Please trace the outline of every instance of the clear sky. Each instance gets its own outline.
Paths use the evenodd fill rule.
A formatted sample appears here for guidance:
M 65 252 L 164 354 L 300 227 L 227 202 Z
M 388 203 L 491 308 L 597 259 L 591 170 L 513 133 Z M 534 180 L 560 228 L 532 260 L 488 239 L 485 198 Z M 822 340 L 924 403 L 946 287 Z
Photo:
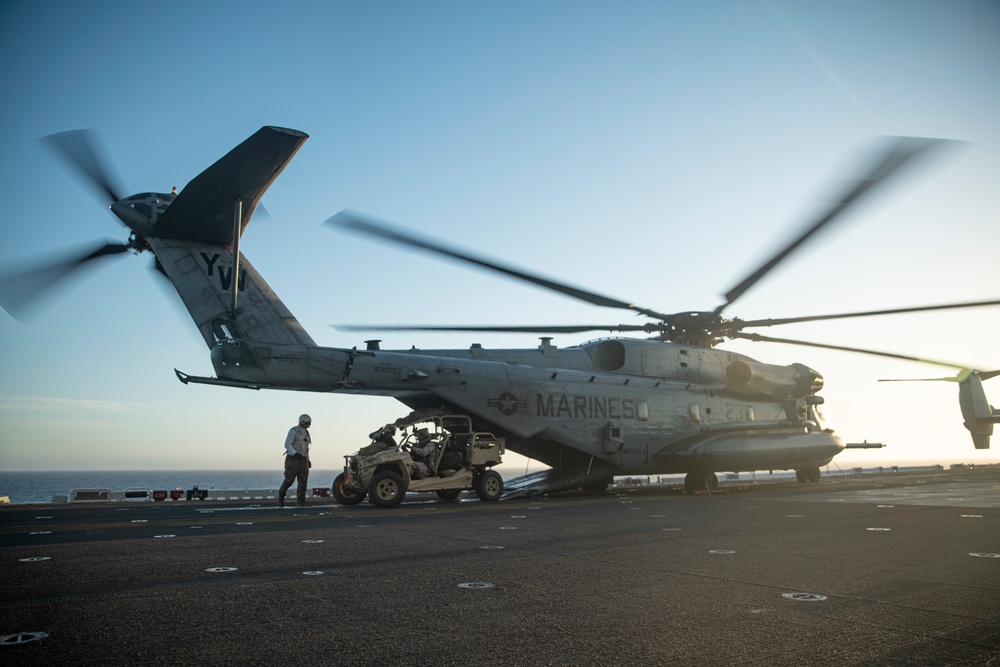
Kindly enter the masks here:
M 320 345 L 351 347 L 374 335 L 337 332 L 334 323 L 527 324 L 631 321 L 629 316 L 320 226 L 344 207 L 356 209 L 542 274 L 664 312 L 715 308 L 724 293 L 800 228 L 862 159 L 878 134 L 944 137 L 967 142 L 898 180 L 813 240 L 728 310 L 726 315 L 761 319 L 1000 298 L 1000 10 L 994 1 L 598 2 L 78 2 L 0 1 L 0 177 L 0 270 L 100 239 L 126 240 L 120 226 L 36 141 L 43 135 L 76 128 L 99 128 L 128 193 L 178 188 L 263 125 L 291 126 L 312 136 L 264 198 L 271 220 L 252 220 L 241 249 Z M 302 411 L 312 413 L 316 465 L 333 469 L 377 427 L 407 411 L 392 399 L 183 386 L 172 371 L 212 375 L 208 351 L 179 301 L 149 272 L 151 257 L 120 255 L 78 277 L 26 325 L 0 312 L 0 468 L 8 470 L 85 469 L 278 469 L 285 433 Z M 844 439 L 885 442 L 888 450 L 846 453 L 840 467 L 886 463 L 1000 461 L 1000 434 L 990 452 L 976 452 L 961 424 L 956 384 L 875 382 L 882 377 L 944 377 L 948 369 L 807 348 L 733 341 L 724 346 L 770 363 L 804 363 L 825 375 L 826 414 Z M 982 369 L 1000 368 L 1000 308 L 795 325 L 761 333 L 952 360 Z M 535 335 L 382 334 L 383 348 L 535 347 Z M 563 348 L 587 340 L 587 334 L 555 337 Z M 1000 405 L 1000 379 L 985 383 L 988 394 Z

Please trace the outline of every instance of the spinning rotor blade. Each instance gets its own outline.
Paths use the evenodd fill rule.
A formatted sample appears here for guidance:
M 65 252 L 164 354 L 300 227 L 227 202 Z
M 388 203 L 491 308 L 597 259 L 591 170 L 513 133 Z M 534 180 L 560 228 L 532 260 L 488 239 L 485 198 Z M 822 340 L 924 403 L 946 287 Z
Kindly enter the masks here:
M 533 326 L 529 325 L 519 326 L 451 326 L 443 325 L 439 326 L 401 325 L 331 325 L 339 331 L 424 331 L 453 332 L 518 333 L 551 333 L 555 334 L 574 333 L 582 333 L 592 331 L 604 331 L 615 332 L 630 331 L 651 333 L 659 328 L 655 325 L 557 325 L 553 326 L 545 325 Z
M 740 327 L 761 327 L 803 322 L 883 315 L 940 310 L 963 308 L 969 308 L 1000 305 L 1000 300 L 973 302 L 937 305 L 933 306 L 916 307 L 880 310 L 838 314 L 755 320 L 739 320 Z
M 891 146 L 884 156 L 861 178 L 835 201 L 833 205 L 821 215 L 802 233 L 779 252 L 725 294 L 725 302 L 716 309 L 717 314 L 735 301 L 789 255 L 823 227 L 839 217 L 867 193 L 889 177 L 900 168 L 916 157 L 939 145 L 950 142 L 948 140 L 908 137 L 894 137 Z
M 328 219 L 324 224 L 335 226 L 427 251 L 504 274 L 510 277 L 531 283 L 598 306 L 625 309 L 659 319 L 664 319 L 668 316 L 641 308 L 629 303 L 533 275 L 469 253 L 448 247 L 438 242 L 420 238 L 376 221 L 372 218 L 358 213 L 345 210 Z
M 110 162 L 100 149 L 99 135 L 93 130 L 75 130 L 49 135 L 39 140 L 46 144 L 68 163 L 94 192 L 102 202 L 109 205 L 120 200 L 122 189 L 110 175 Z
M 891 379 L 879 379 L 878 382 L 915 382 L 930 381 L 963 382 L 970 374 L 975 373 L 984 381 L 1000 375 L 1000 370 L 996 370 L 987 372 L 981 371 L 975 371 L 965 368 L 954 376 L 941 378 L 913 378 Z
M 894 353 L 845 346 L 841 346 L 765 336 L 758 334 L 737 332 L 729 335 L 733 338 L 739 338 L 759 342 L 780 343 L 851 352 L 917 362 L 960 369 L 968 369 L 969 365 L 945 362 L 919 357 Z
M 68 258 L 25 271 L 6 275 L 0 278 L 0 306 L 15 318 L 20 320 L 30 306 L 58 283 L 67 277 L 70 273 L 93 260 L 106 256 L 125 252 L 130 246 L 125 244 L 108 242 L 82 255 L 76 254 Z

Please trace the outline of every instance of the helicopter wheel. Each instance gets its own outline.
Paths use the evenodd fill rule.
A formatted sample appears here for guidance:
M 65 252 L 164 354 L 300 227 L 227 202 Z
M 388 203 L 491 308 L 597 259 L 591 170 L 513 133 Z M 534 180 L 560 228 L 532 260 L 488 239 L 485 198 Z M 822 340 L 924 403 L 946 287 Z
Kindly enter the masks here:
M 811 482 L 818 482 L 821 478 L 821 470 L 817 467 L 812 468 L 800 469 L 795 470 L 797 481 L 802 483 Z
M 685 476 L 684 485 L 686 493 L 691 494 L 704 490 L 711 492 L 718 490 L 719 486 L 719 481 L 717 476 L 714 472 L 702 470 L 700 471 L 694 471 L 690 472 Z

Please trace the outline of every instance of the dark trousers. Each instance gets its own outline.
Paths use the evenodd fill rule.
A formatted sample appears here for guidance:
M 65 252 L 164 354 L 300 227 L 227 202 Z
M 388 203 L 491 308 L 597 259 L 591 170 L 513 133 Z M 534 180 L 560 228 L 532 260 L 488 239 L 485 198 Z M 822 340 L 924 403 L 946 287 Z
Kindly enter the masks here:
M 308 460 L 304 458 L 300 460 L 290 456 L 286 456 L 284 468 L 284 481 L 279 490 L 279 499 L 283 501 L 287 492 L 291 485 L 297 481 L 297 500 L 301 503 L 305 501 L 309 469 Z

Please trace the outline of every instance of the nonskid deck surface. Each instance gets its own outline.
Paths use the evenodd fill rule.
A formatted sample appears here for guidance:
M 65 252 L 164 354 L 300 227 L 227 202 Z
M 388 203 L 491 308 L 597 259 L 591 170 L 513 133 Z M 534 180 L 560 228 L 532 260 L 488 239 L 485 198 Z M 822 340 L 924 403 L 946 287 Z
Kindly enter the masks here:
M 273 664 L 292 654 L 297 662 L 364 665 L 735 664 L 1000 664 L 1000 468 L 832 480 L 808 485 L 781 482 L 733 485 L 711 496 L 687 496 L 672 488 L 517 500 L 448 503 L 417 495 L 392 511 L 320 501 L 307 508 L 277 508 L 274 503 L 168 503 L 6 506 L 0 509 L 0 631 L 2 664 Z

